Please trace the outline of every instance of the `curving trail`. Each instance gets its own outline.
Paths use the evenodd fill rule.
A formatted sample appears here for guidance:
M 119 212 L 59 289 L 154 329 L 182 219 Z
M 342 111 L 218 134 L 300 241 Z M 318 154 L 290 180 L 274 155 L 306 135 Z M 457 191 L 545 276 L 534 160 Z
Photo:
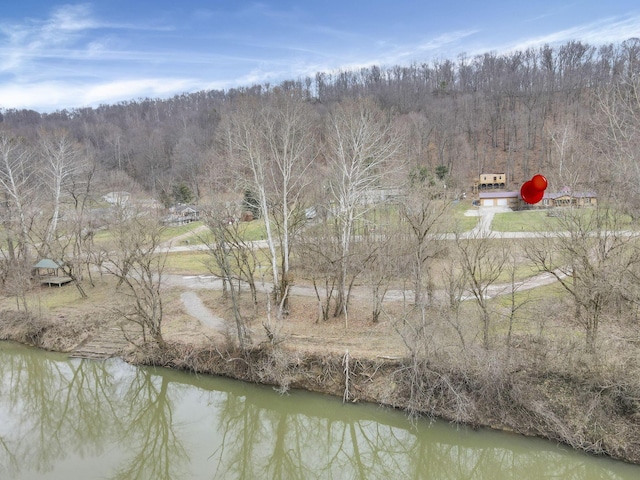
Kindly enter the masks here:
M 204 325 L 210 328 L 223 332 L 226 330 L 226 324 L 225 320 L 213 314 L 203 303 L 198 294 L 194 291 L 186 291 L 181 294 L 181 299 L 185 307 L 188 314 L 197 319 Z
M 200 290 L 222 290 L 222 282 L 220 278 L 213 275 L 163 275 L 165 286 L 178 286 L 188 290 L 180 296 L 188 313 L 199 320 L 205 326 L 222 331 L 226 329 L 225 320 L 214 315 L 202 302 L 195 291 Z M 478 224 L 474 229 L 462 235 L 463 238 L 480 238 L 484 237 L 501 238 L 532 238 L 550 235 L 558 235 L 562 233 L 510 232 L 495 232 L 491 230 L 491 224 L 495 214 L 506 210 L 503 208 L 482 207 L 477 210 L 469 211 L 468 214 L 480 217 Z M 517 282 L 490 286 L 487 291 L 487 298 L 510 294 L 514 291 L 521 291 L 530 290 L 556 282 L 559 279 L 554 275 L 546 272 L 538 274 Z M 205 230 L 207 226 L 202 226 L 193 231 L 175 238 L 165 244 L 161 250 L 176 252 L 206 250 L 206 245 L 175 245 Z M 389 290 L 385 296 L 385 301 L 401 301 L 412 298 L 414 292 L 410 290 Z M 294 285 L 289 293 L 293 296 L 316 297 L 313 286 L 299 286 Z M 355 286 L 352 295 L 359 298 L 371 298 L 371 294 L 368 288 Z M 273 286 L 268 283 L 257 284 L 258 291 L 265 293 L 271 292 Z M 255 248 L 263 248 L 266 244 L 265 240 L 253 242 Z M 475 298 L 469 292 L 462 296 L 463 302 Z M 445 291 L 435 292 L 436 298 L 445 297 Z M 556 271 L 558 278 L 563 278 L 568 274 Z M 453 234 L 444 237 L 454 239 Z

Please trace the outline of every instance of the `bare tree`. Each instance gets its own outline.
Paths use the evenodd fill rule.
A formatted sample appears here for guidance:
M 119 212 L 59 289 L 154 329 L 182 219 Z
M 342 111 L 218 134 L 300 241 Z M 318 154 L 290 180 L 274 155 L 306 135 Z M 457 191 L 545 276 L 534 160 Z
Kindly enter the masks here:
M 273 166 L 270 171 L 273 189 L 277 200 L 277 207 L 274 212 L 275 221 L 281 220 L 279 234 L 281 238 L 282 272 L 279 299 L 286 302 L 290 265 L 290 255 L 292 236 L 296 226 L 296 214 L 299 218 L 303 189 L 312 179 L 309 170 L 316 155 L 314 138 L 313 119 L 308 104 L 300 93 L 277 92 L 270 97 L 271 103 L 265 117 L 266 137 L 269 148 L 269 155 L 273 162 Z
M 0 218 L 6 238 L 5 245 L 0 250 L 3 259 L 1 271 L 1 278 L 4 290 L 10 295 L 15 296 L 18 308 L 22 307 L 27 311 L 26 293 L 31 286 L 30 274 L 31 270 L 31 263 L 29 248 L 32 217 L 29 213 L 29 206 L 33 204 L 36 188 L 34 178 L 36 170 L 33 164 L 33 156 L 31 152 L 22 140 L 7 132 L 0 130 L 0 193 L 3 199 L 3 208 Z
M 556 213 L 562 231 L 537 240 L 528 244 L 526 251 L 528 257 L 539 271 L 552 274 L 570 296 L 574 307 L 573 321 L 584 329 L 586 350 L 591 353 L 597 353 L 597 343 L 600 324 L 609 308 L 614 305 L 637 305 L 639 298 L 636 286 L 640 254 L 635 245 L 635 238 L 624 231 L 624 217 L 607 205 L 607 201 L 601 198 L 597 207 L 590 209 L 566 208 Z
M 217 208 L 205 214 L 205 222 L 212 235 L 211 241 L 207 243 L 209 254 L 213 257 L 217 272 L 222 277 L 224 287 L 229 289 L 236 326 L 238 342 L 243 349 L 251 343 L 250 333 L 240 307 L 240 282 L 244 280 L 249 286 L 254 306 L 257 306 L 257 292 L 255 278 L 255 273 L 259 264 L 252 245 L 245 241 L 238 222 L 223 209 Z
M 318 303 L 318 320 L 328 321 L 332 304 L 335 300 L 335 296 L 340 268 L 340 250 L 332 228 L 326 221 L 319 224 L 317 228 L 310 229 L 304 233 L 297 247 L 298 258 L 304 258 L 305 266 L 304 272 L 312 282 Z
M 308 170 L 315 156 L 310 106 L 298 92 L 275 91 L 265 100 L 248 97 L 239 99 L 222 130 L 222 138 L 232 156 L 248 169 L 250 190 L 255 192 L 266 231 L 274 285 L 274 300 L 285 308 L 287 299 L 292 235 L 292 220 L 298 213 L 304 188 L 310 181 Z M 279 254 L 281 259 L 281 269 L 278 264 Z M 274 232 L 274 226 L 279 226 L 278 232 Z M 277 245 L 277 236 L 280 240 Z
M 464 269 L 460 268 L 457 256 L 453 255 L 449 255 L 442 269 L 442 277 L 444 281 L 444 289 L 446 297 L 446 308 L 443 313 L 443 318 L 447 324 L 453 328 L 460 340 L 462 349 L 465 350 L 467 345 L 465 333 L 469 330 L 465 325 L 461 315 L 461 309 L 466 289 L 466 273 Z
M 362 240 L 368 253 L 367 258 L 363 259 L 363 274 L 366 284 L 371 288 L 372 300 L 372 321 L 377 324 L 383 311 L 383 303 L 386 295 L 393 281 L 398 279 L 404 274 L 401 260 L 402 256 L 397 247 L 400 242 L 398 232 L 389 228 L 388 231 L 376 231 L 368 235 Z
M 34 180 L 36 170 L 33 167 L 33 155 L 20 139 L 6 132 L 0 132 L 0 185 L 4 199 L 5 212 L 3 216 L 3 224 L 7 237 L 7 247 L 10 260 L 16 261 L 16 254 L 14 249 L 15 239 L 13 234 L 17 233 L 17 239 L 19 255 L 25 260 L 28 255 L 28 248 L 30 224 L 27 208 L 32 203 L 36 186 Z
M 490 348 L 491 321 L 492 317 L 490 287 L 495 284 L 505 268 L 508 257 L 509 246 L 507 242 L 485 236 L 480 233 L 475 233 L 463 238 L 460 234 L 456 234 L 456 250 L 464 276 L 467 291 L 475 301 L 479 311 L 482 327 L 482 333 L 483 345 L 486 350 Z
M 357 101 L 347 101 L 334 105 L 329 115 L 327 130 L 326 156 L 329 164 L 330 176 L 328 187 L 332 202 L 330 209 L 334 217 L 340 249 L 340 267 L 336 304 L 336 311 L 344 314 L 345 327 L 348 326 L 348 282 L 352 239 L 356 220 L 362 217 L 368 209 L 366 205 L 366 197 L 373 189 L 380 188 L 384 177 L 391 174 L 390 161 L 396 157 L 401 143 L 400 134 L 394 128 L 391 115 L 382 111 L 372 99 L 362 99 Z
M 598 104 L 601 116 L 597 131 L 600 132 L 599 142 L 600 152 L 604 153 L 613 180 L 617 185 L 618 201 L 625 211 L 635 218 L 640 218 L 640 124 L 637 119 L 640 114 L 640 78 L 636 75 L 611 85 L 599 91 Z
M 162 333 L 163 311 L 163 304 L 161 292 L 162 278 L 167 255 L 159 250 L 161 239 L 162 228 L 156 219 L 142 216 L 133 216 L 124 219 L 114 229 L 114 240 L 108 251 L 110 252 L 110 261 L 105 263 L 105 268 L 119 279 L 119 285 L 124 285 L 127 295 L 132 301 L 131 306 L 117 311 L 123 318 L 140 326 L 145 342 L 147 331 L 152 339 L 160 345 L 164 344 Z
M 86 272 L 91 280 L 91 271 L 92 259 L 96 259 L 95 250 L 93 243 L 93 230 L 90 224 L 90 207 L 93 201 L 93 183 L 96 165 L 87 157 L 70 172 L 64 184 L 64 194 L 67 201 L 64 218 L 51 236 L 50 241 L 41 246 L 41 252 L 57 260 L 63 273 L 70 277 L 83 298 L 88 298 L 82 283 Z
M 56 232 L 59 219 L 64 186 L 71 176 L 75 174 L 84 160 L 80 145 L 76 143 L 66 131 L 59 130 L 52 132 L 40 131 L 40 149 L 45 162 L 44 174 L 43 179 L 47 182 L 43 185 L 51 194 L 51 212 L 49 222 L 43 238 L 43 244 L 45 248 L 51 241 Z
M 424 283 L 427 282 L 427 291 L 431 301 L 431 290 L 430 267 L 429 262 L 442 251 L 443 246 L 438 237 L 437 227 L 450 208 L 451 200 L 446 197 L 447 192 L 442 183 L 431 182 L 427 179 L 423 181 L 418 181 L 410 187 L 408 196 L 402 200 L 400 207 L 401 218 L 409 233 L 405 236 L 407 253 L 409 257 L 414 287 L 414 303 L 418 305 L 424 303 Z

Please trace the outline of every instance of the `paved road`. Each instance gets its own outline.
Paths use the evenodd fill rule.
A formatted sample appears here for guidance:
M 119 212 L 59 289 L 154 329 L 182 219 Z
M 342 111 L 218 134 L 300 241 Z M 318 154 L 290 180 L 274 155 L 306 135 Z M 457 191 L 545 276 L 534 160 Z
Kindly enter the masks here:
M 164 275 L 165 283 L 189 289 L 181 297 L 189 314 L 197 318 L 207 326 L 221 330 L 225 329 L 225 320 L 215 316 L 202 302 L 195 291 L 203 289 L 222 290 L 222 282 L 220 278 L 212 275 L 183 276 L 175 275 Z M 480 208 L 472 213 L 481 217 L 474 229 L 461 235 L 461 238 L 532 238 L 563 235 L 563 232 L 494 232 L 491 227 L 495 213 L 507 211 L 503 208 Z M 556 282 L 556 276 L 549 273 L 540 273 L 513 284 L 509 283 L 490 286 L 487 290 L 487 297 L 492 298 L 497 296 L 511 294 L 513 290 L 522 291 L 533 289 Z M 207 250 L 208 246 L 198 244 L 175 246 L 165 245 L 161 251 L 179 252 Z M 400 301 L 413 298 L 413 291 L 389 290 L 384 298 L 389 301 Z M 293 286 L 290 292 L 292 296 L 316 297 L 316 293 L 312 286 Z M 371 298 L 370 289 L 363 287 L 354 287 L 352 295 L 362 298 Z M 272 284 L 262 283 L 256 286 L 261 293 L 268 293 L 273 289 Z M 251 242 L 254 248 L 266 248 L 266 241 Z M 468 292 L 463 295 L 462 300 L 471 300 L 475 298 Z M 438 238 L 455 239 L 455 234 L 449 234 Z M 179 241 L 183 241 L 196 233 L 184 235 Z M 444 298 L 445 292 L 436 292 L 436 297 L 440 296 Z M 563 278 L 567 274 L 557 271 L 558 277 Z M 628 234 L 638 234 L 631 232 L 624 232 Z M 171 244 L 177 243 L 175 238 Z

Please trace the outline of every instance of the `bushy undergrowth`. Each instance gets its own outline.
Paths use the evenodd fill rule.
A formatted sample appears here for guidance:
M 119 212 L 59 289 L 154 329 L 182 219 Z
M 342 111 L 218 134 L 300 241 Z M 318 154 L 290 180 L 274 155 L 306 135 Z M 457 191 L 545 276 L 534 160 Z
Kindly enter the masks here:
M 529 363 L 536 353 L 525 349 L 512 352 L 471 349 L 456 357 L 435 354 L 429 358 L 407 358 L 395 361 L 364 359 L 332 354 L 304 353 L 270 345 L 244 350 L 230 344 L 223 347 L 211 345 L 199 346 L 171 343 L 162 348 L 152 345 L 132 353 L 129 360 L 135 363 L 150 364 L 208 374 L 221 375 L 256 383 L 268 384 L 282 392 L 294 387 L 340 396 L 351 401 L 370 401 L 405 410 L 412 416 L 425 416 L 442 418 L 476 427 L 487 426 L 548 438 L 594 454 L 603 454 L 640 464 L 640 385 L 637 361 L 613 366 L 577 353 L 542 365 Z
M 80 319 L 74 319 L 63 317 L 54 318 L 36 315 L 28 312 L 9 310 L 2 310 L 0 314 L 0 340 L 8 340 L 34 346 L 51 351 L 68 352 L 91 335 L 99 327 L 99 321 L 95 316 L 87 315 Z

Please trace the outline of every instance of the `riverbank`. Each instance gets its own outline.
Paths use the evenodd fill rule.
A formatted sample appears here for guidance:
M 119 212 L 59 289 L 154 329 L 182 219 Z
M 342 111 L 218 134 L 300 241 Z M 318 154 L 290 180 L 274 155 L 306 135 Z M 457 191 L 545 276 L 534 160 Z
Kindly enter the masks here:
M 583 354 L 577 349 L 532 337 L 522 337 L 509 349 L 486 350 L 480 347 L 468 347 L 455 353 L 433 348 L 402 355 L 389 336 L 390 325 L 373 324 L 354 315 L 348 335 L 340 324 L 321 325 L 299 316 L 280 325 L 277 343 L 268 341 L 259 323 L 254 320 L 254 345 L 246 350 L 239 349 L 227 334 L 207 329 L 177 314 L 166 326 L 167 344 L 161 348 L 153 344 L 137 348 L 124 348 L 118 354 L 131 363 L 175 368 L 201 374 L 221 375 L 248 382 L 270 384 L 283 393 L 290 389 L 302 389 L 341 397 L 347 402 L 369 402 L 405 410 L 410 416 L 425 415 L 478 427 L 488 427 L 547 438 L 593 454 L 605 455 L 640 465 L 640 386 L 632 379 L 637 378 L 637 361 L 633 358 L 616 363 L 599 361 Z M 90 311 L 59 313 L 55 316 L 29 315 L 22 312 L 4 310 L 0 316 L 0 339 L 16 341 L 50 350 L 68 352 L 86 342 L 107 325 L 114 327 L 118 320 L 105 314 L 104 306 L 92 305 Z M 170 313 L 179 309 L 174 304 L 166 310 Z M 309 308 L 298 301 L 301 311 Z

